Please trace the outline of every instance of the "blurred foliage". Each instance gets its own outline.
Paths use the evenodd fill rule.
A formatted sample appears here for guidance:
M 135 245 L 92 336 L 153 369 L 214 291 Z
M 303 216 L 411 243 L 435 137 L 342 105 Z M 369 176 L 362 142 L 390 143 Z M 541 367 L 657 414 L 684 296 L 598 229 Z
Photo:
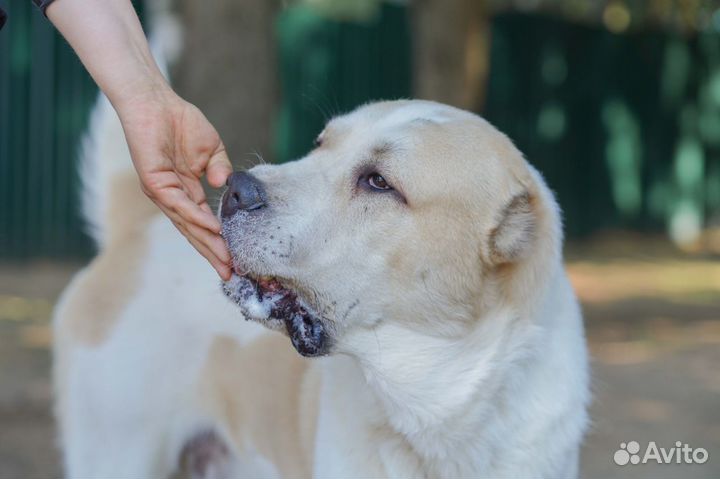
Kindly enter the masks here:
M 486 0 L 494 13 L 518 12 L 523 13 L 550 14 L 558 16 L 565 20 L 578 23 L 595 24 L 601 23 L 613 33 L 622 33 L 630 30 L 651 29 L 664 29 L 685 32 L 720 30 L 720 5 L 717 0 Z
M 303 3 L 312 8 L 318 13 L 330 18 L 337 20 L 362 21 L 369 21 L 376 18 L 381 12 L 382 0 L 301 0 L 297 3 Z

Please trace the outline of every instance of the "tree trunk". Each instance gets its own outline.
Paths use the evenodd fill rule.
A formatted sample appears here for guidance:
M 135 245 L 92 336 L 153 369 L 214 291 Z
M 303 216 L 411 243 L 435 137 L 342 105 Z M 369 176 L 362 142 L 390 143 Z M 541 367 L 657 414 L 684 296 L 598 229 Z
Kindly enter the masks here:
M 177 7 L 184 29 L 184 48 L 174 72 L 178 93 L 201 109 L 219 131 L 232 161 L 236 167 L 252 165 L 257 162 L 253 152 L 261 154 L 266 160 L 272 160 L 273 115 L 276 110 L 278 95 L 274 22 L 280 3 L 273 0 L 178 0 Z
M 489 60 L 490 32 L 485 0 L 418 0 L 411 4 L 412 8 L 414 35 L 414 67 L 415 95 L 419 98 L 429 99 L 476 111 L 481 109 L 484 97 Z

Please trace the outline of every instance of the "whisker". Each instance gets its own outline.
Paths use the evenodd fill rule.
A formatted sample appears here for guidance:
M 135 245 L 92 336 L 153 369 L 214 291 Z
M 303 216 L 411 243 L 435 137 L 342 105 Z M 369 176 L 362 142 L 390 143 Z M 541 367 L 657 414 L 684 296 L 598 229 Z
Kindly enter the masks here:
M 251 161 L 250 166 L 249 164 L 248 169 L 254 167 L 254 166 L 263 165 L 269 164 L 264 158 L 260 152 L 254 149 L 246 155 L 254 159 L 254 161 Z
M 315 91 L 315 95 L 313 96 L 303 92 L 303 97 L 310 101 L 317 109 L 322 116 L 325 122 L 329 121 L 335 114 L 332 102 L 326 94 L 318 88 L 312 85 L 307 88 Z M 322 106 L 320 103 L 322 100 Z

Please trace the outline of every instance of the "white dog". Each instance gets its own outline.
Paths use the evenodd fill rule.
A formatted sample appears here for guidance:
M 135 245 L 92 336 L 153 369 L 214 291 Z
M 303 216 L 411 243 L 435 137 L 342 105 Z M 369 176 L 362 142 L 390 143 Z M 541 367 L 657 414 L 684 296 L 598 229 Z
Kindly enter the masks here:
M 67 476 L 71 478 L 165 478 L 183 462 L 195 477 L 328 477 L 560 478 L 577 476 L 579 448 L 587 423 L 588 369 L 581 314 L 562 265 L 559 209 L 542 179 L 506 137 L 476 115 L 424 100 L 373 103 L 329 122 L 311 153 L 301 160 L 280 166 L 262 165 L 231 177 L 220 208 L 224 235 L 233 253 L 236 275 L 220 289 L 213 271 L 139 191 L 118 122 L 107 103 L 100 104 L 93 120 L 95 174 L 86 200 L 102 252 L 66 290 L 55 316 L 55 372 L 58 415 Z

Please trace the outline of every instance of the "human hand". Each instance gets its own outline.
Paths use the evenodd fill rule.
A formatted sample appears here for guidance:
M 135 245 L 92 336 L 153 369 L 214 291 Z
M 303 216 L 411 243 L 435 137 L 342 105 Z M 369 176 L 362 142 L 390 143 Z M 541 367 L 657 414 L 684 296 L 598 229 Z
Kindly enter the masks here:
M 132 158 L 144 191 L 160 208 L 199 252 L 207 258 L 223 279 L 230 279 L 230 256 L 220 233 L 220 225 L 209 208 L 199 178 L 206 173 L 211 186 L 220 187 L 233 170 L 217 132 L 199 110 L 176 95 L 167 83 L 151 53 L 141 25 L 130 0 L 106 0 L 102 2 L 88 2 L 84 0 L 64 0 L 51 4 L 46 11 L 48 17 L 71 45 L 99 86 L 113 104 L 121 119 Z
M 143 191 L 172 221 L 178 229 L 211 264 L 225 281 L 231 277 L 230 256 L 226 245 L 220 234 L 221 226 L 209 207 L 200 180 L 203 174 L 207 174 L 209 184 L 214 187 L 221 187 L 232 172 L 232 168 L 218 133 L 198 108 L 180 98 L 169 87 L 151 90 L 135 96 L 116 105 L 124 130 L 134 164 L 139 176 Z

